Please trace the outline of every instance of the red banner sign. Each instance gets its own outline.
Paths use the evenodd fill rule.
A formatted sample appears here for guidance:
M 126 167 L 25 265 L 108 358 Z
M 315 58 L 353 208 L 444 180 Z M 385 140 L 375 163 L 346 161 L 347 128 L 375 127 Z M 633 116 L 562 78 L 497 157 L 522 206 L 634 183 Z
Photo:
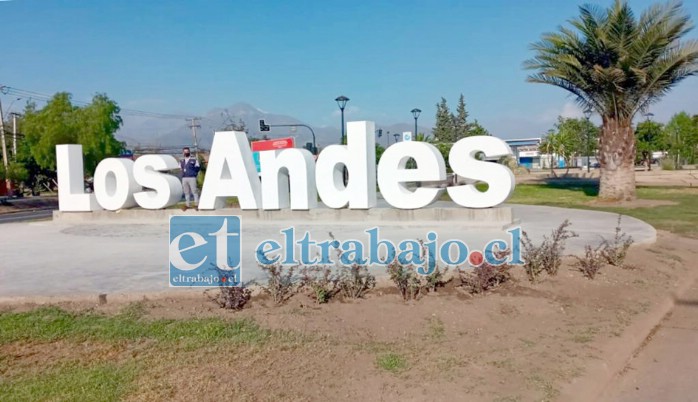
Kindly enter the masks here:
M 292 148 L 295 146 L 293 137 L 288 137 L 284 138 L 265 140 L 255 141 L 251 143 L 251 150 L 254 152 L 281 149 Z

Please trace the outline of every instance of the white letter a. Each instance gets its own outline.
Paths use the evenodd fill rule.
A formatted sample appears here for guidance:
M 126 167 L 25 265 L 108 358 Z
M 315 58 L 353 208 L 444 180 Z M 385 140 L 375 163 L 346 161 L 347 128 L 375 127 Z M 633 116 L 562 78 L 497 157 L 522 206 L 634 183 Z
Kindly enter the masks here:
M 261 197 L 260 182 L 245 132 L 230 131 L 230 132 L 215 132 L 208 165 L 200 199 L 199 209 L 208 210 L 224 207 L 226 197 L 237 196 L 241 209 L 258 209 L 261 204 Z

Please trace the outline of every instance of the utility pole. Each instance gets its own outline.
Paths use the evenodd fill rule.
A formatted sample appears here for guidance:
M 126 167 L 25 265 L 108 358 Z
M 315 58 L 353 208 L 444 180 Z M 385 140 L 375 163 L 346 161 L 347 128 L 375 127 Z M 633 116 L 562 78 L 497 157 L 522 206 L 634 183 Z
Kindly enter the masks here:
M 194 142 L 195 154 L 198 161 L 198 139 L 196 130 L 197 128 L 201 128 L 201 125 L 197 123 L 200 119 L 196 117 L 193 117 L 189 119 L 190 123 L 189 127 L 192 129 L 192 133 Z
M 11 113 L 13 120 L 13 154 L 15 161 L 17 158 L 17 118 L 18 114 L 13 112 L 14 113 Z
M 8 166 L 8 162 L 6 142 L 5 136 L 4 117 L 2 109 L 2 105 L 0 101 L 0 139 L 2 150 L 3 163 L 6 171 Z

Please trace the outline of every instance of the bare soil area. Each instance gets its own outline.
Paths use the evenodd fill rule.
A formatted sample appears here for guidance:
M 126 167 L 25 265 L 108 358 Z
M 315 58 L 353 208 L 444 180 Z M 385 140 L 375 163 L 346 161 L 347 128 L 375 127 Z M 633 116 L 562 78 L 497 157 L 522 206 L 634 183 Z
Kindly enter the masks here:
M 626 328 L 671 295 L 678 283 L 692 278 L 698 256 L 698 241 L 661 232 L 656 245 L 632 247 L 626 261 L 633 269 L 606 266 L 594 281 L 583 278 L 569 259 L 556 277 L 546 277 L 539 283 L 531 285 L 517 267 L 515 281 L 487 295 L 470 296 L 457 286 L 457 280 L 417 301 L 407 303 L 385 282 L 360 301 L 336 300 L 318 306 L 306 295 L 297 295 L 280 307 L 264 295 L 256 295 L 242 312 L 221 310 L 200 292 L 180 292 L 122 297 L 110 295 L 108 304 L 97 304 L 97 299 L 64 301 L 36 298 L 0 305 L 2 311 L 26 311 L 48 302 L 72 311 L 91 310 L 109 315 L 118 313 L 136 301 L 145 310 L 145 320 L 203 317 L 247 318 L 278 334 L 284 334 L 285 342 L 272 341 L 259 345 L 201 345 L 162 350 L 145 341 L 140 343 L 56 342 L 14 342 L 0 346 L 0 362 L 19 369 L 47 362 L 70 361 L 140 361 L 143 365 L 127 400 L 430 400 L 519 401 L 560 399 L 560 389 L 585 373 L 590 362 L 602 361 L 609 341 L 624 336 Z

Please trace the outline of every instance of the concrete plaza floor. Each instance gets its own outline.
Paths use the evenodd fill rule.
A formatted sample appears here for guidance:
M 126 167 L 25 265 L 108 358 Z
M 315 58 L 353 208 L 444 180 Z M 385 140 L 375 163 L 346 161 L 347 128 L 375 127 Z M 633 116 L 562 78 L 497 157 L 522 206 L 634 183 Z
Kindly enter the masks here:
M 0 225 L 0 299 L 22 296 L 61 296 L 168 291 L 168 221 L 164 219 L 137 222 L 126 220 L 110 219 L 109 221 L 84 223 L 44 221 L 27 223 L 11 223 Z M 398 242 L 408 239 L 424 239 L 428 231 L 438 232 L 440 243 L 448 239 L 461 239 L 472 249 L 479 249 L 490 240 L 497 238 L 508 240 L 509 236 L 503 229 L 469 227 L 456 221 L 428 222 L 411 221 L 374 223 L 356 221 L 350 222 L 322 221 L 302 222 L 248 221 L 242 220 L 242 273 L 244 281 L 264 278 L 256 263 L 254 251 L 260 242 L 269 239 L 283 241 L 280 231 L 294 224 L 297 232 L 309 231 L 314 240 L 328 240 L 330 231 L 338 240 L 367 240 L 366 229 L 379 226 L 381 238 Z M 520 226 L 537 243 L 567 218 L 572 222 L 571 229 L 580 235 L 568 241 L 566 253 L 581 254 L 585 244 L 599 244 L 603 238 L 612 239 L 618 215 L 604 212 L 537 206 L 511 205 L 515 218 L 520 220 Z M 638 243 L 650 243 L 656 240 L 656 231 L 649 225 L 637 219 L 623 216 L 621 228 Z M 384 268 L 378 267 L 372 269 L 376 275 L 385 274 Z

